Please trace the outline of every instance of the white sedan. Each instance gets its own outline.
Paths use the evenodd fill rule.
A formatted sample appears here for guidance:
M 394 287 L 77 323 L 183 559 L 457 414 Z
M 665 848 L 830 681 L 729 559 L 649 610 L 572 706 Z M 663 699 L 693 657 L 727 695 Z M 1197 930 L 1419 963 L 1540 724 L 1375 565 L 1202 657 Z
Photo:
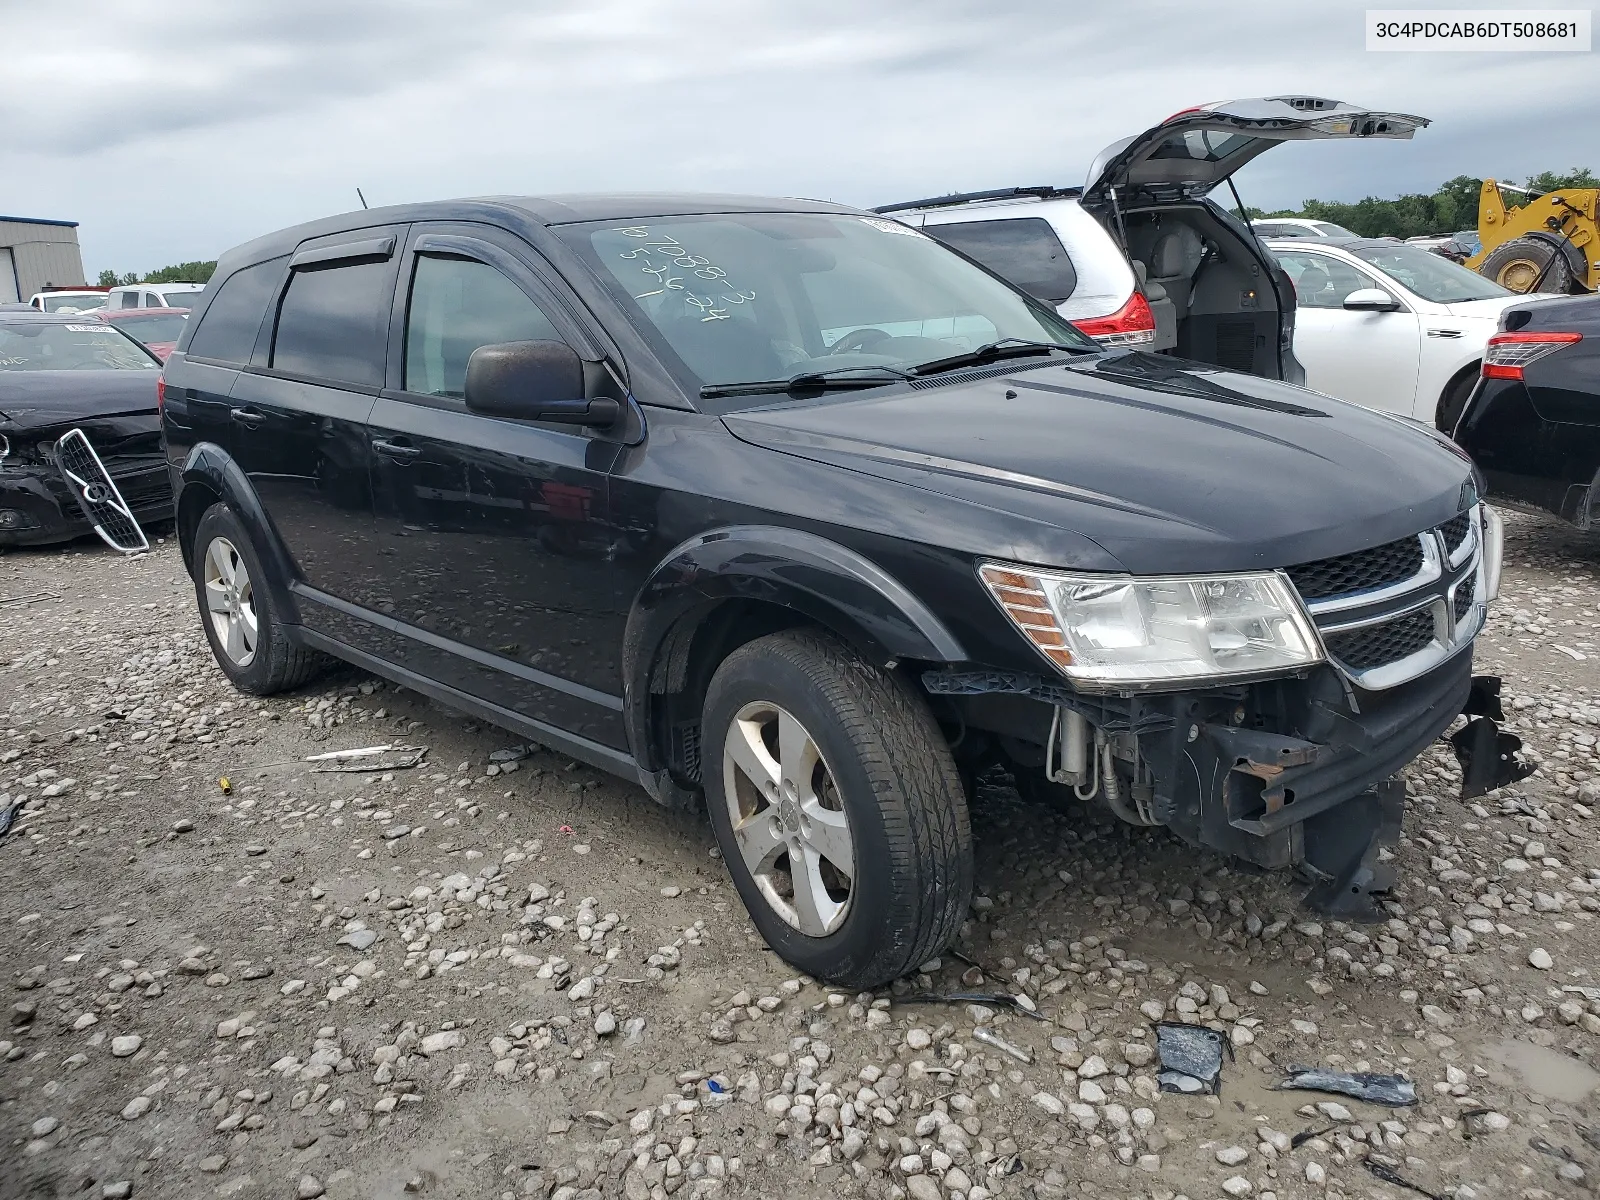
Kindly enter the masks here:
M 1484 350 L 1503 310 L 1532 297 L 1515 294 L 1455 263 L 1416 246 L 1375 239 L 1305 240 L 1272 239 L 1266 243 L 1295 283 L 1298 304 L 1294 340 L 1294 353 L 1306 369 L 1306 387 L 1340 399 L 1427 422 L 1450 431 L 1477 379 Z

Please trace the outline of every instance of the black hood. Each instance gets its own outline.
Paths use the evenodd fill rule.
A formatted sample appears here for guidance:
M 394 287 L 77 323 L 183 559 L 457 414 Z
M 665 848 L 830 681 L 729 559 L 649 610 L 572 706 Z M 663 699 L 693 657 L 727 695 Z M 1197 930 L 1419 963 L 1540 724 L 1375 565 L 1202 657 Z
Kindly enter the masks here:
M 156 383 L 160 371 L 126 370 L 20 371 L 0 371 L 0 424 L 26 430 L 68 424 L 90 418 L 128 414 L 156 414 Z
M 1128 571 L 1139 573 L 1211 572 L 1287 566 L 1378 545 L 1447 521 L 1475 496 L 1471 464 L 1433 431 L 1295 387 L 1157 355 L 1122 353 L 967 383 L 932 379 L 923 384 L 788 403 L 726 416 L 725 424 L 741 440 L 1057 525 L 1097 542 Z

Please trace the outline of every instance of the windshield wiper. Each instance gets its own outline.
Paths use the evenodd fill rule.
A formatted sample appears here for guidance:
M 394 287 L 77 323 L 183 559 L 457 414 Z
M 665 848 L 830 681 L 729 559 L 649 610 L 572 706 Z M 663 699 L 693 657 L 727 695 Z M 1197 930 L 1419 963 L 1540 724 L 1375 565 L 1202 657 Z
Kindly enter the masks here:
M 919 364 L 911 370 L 916 376 L 927 375 L 1007 358 L 1046 354 L 1053 350 L 1061 350 L 1077 354 L 1096 353 L 1099 348 L 1042 341 L 1034 341 L 1018 338 L 1005 338 L 978 347 L 972 351 Z
M 912 372 L 889 366 L 861 365 L 828 371 L 802 372 L 785 379 L 708 384 L 701 387 L 699 393 L 701 399 L 748 395 L 776 394 L 837 389 L 860 389 L 884 386 L 889 383 L 914 377 Z

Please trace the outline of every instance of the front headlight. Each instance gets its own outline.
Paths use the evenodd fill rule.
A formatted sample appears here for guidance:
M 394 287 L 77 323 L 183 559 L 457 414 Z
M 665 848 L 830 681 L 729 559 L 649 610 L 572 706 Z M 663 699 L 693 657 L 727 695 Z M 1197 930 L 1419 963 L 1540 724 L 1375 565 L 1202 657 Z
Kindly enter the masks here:
M 1280 571 L 1226 576 L 1163 576 L 1140 578 L 1099 574 L 1061 573 L 987 562 L 979 567 L 979 575 L 1000 607 L 1035 647 L 1075 683 L 1092 688 L 1147 688 L 1155 685 L 1203 682 L 1298 669 L 1320 662 L 1324 656 L 1316 630 L 1287 579 Z

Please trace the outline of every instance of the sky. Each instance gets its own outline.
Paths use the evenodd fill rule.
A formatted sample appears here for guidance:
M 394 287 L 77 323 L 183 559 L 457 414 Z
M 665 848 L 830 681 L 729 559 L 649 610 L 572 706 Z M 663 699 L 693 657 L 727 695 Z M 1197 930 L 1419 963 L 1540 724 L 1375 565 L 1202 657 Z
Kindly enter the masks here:
M 1196 103 L 1245 96 L 1313 94 L 1434 119 L 1413 141 L 1289 144 L 1260 157 L 1237 176 L 1246 203 L 1267 209 L 1429 190 L 1457 174 L 1521 179 L 1538 170 L 1600 165 L 1600 63 L 1594 54 L 1368 53 L 1361 4 L 1142 0 L 1090 5 L 1044 0 L 312 0 L 124 0 L 88 6 L 0 0 L 6 67 L 0 76 L 0 213 L 77 220 L 86 270 L 143 271 L 204 258 L 270 230 L 357 207 L 358 185 L 372 205 L 472 195 L 609 190 L 727 191 L 814 197 L 865 205 L 1015 184 L 1079 184 L 1098 149 Z

